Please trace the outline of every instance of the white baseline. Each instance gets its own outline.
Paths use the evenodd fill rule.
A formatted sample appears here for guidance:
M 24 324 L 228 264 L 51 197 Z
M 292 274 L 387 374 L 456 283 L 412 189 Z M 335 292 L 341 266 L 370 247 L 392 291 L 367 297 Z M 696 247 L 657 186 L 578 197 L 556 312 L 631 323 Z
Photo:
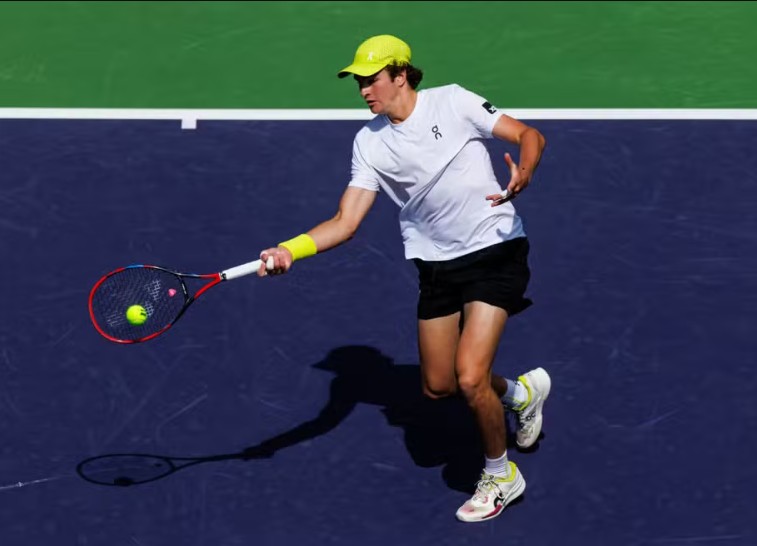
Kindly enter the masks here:
M 195 129 L 198 121 L 246 121 L 259 120 L 282 121 L 333 121 L 370 120 L 373 116 L 368 109 L 158 109 L 126 108 L 0 108 L 0 119 L 40 119 L 45 120 L 60 119 L 83 120 L 173 120 L 181 122 L 182 129 Z M 644 109 L 638 108 L 616 109 L 512 109 L 499 107 L 502 112 L 521 120 L 757 120 L 757 109 Z

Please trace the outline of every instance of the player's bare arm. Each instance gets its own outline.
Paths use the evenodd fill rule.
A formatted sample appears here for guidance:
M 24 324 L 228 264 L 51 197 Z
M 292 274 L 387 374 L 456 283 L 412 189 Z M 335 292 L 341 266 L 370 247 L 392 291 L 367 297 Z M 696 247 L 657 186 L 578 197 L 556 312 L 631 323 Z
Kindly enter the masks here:
M 356 187 L 348 187 L 345 191 L 340 200 L 338 211 L 333 217 L 310 230 L 307 234 L 313 241 L 319 253 L 326 251 L 347 241 L 352 238 L 375 201 L 376 192 Z M 265 264 L 270 256 L 273 260 L 272 267 L 261 266 L 258 274 L 262 276 L 268 274 L 282 273 L 289 270 L 294 260 L 290 250 L 281 246 L 262 251 L 261 258 Z
M 509 154 L 505 154 L 505 161 L 510 171 L 510 179 L 506 187 L 506 192 L 501 194 L 486 195 L 486 199 L 492 201 L 492 206 L 497 206 L 507 201 L 517 195 L 527 187 L 540 160 L 546 141 L 543 135 L 536 129 L 506 115 L 502 115 L 496 123 L 492 131 L 493 137 L 520 145 L 520 154 L 519 163 L 515 163 Z

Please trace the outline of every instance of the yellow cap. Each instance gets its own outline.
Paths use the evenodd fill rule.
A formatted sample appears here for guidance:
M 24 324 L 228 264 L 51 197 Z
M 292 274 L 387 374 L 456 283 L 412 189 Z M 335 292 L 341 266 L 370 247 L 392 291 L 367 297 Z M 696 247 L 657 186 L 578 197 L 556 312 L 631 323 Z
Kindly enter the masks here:
M 342 78 L 350 74 L 355 74 L 361 76 L 371 76 L 391 64 L 409 64 L 411 60 L 411 51 L 409 45 L 395 36 L 387 35 L 380 35 L 369 38 L 360 45 L 356 51 L 353 63 L 339 72 L 338 77 Z

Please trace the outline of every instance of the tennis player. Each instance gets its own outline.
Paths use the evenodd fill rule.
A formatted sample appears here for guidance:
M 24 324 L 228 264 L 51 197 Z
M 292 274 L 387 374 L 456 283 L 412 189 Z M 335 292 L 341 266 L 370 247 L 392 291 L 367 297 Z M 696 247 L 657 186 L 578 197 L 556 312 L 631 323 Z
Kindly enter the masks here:
M 354 138 L 351 181 L 342 195 L 337 214 L 309 231 L 260 253 L 264 262 L 273 256 L 273 268 L 260 267 L 259 275 L 286 273 L 295 261 L 331 249 L 353 237 L 380 190 L 401 208 L 399 219 L 407 259 L 413 260 L 419 272 L 418 333 L 423 391 L 432 400 L 460 393 L 474 414 L 485 447 L 485 467 L 472 498 L 457 509 L 456 518 L 469 523 L 494 518 L 525 490 L 525 481 L 515 463 L 508 460 L 503 404 L 518 415 L 517 445 L 525 449 L 537 442 L 542 426 L 542 408 L 552 385 L 547 371 L 538 367 L 513 381 L 492 374 L 493 360 L 507 320 L 532 304 L 525 294 L 530 275 L 528 263 L 529 241 L 511 200 L 529 186 L 545 145 L 545 138 L 534 128 L 504 114 L 481 97 L 457 84 L 417 91 L 423 72 L 411 64 L 410 46 L 392 35 L 370 37 L 358 47 L 352 63 L 337 74 L 341 77 L 353 75 L 362 97 L 375 116 Z M 496 179 L 484 140 L 494 137 L 519 145 L 519 163 L 504 155 L 511 176 L 504 192 Z

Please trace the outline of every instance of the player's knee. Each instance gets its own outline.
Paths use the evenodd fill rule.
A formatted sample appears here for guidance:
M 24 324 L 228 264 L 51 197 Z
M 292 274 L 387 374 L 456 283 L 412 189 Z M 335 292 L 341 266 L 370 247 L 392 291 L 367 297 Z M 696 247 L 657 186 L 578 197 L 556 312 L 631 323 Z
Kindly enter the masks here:
M 452 396 L 456 393 L 456 389 L 455 385 L 430 385 L 424 382 L 423 388 L 423 392 L 424 396 L 430 399 L 441 399 L 446 398 Z
M 491 388 L 486 375 L 477 373 L 469 373 L 465 374 L 461 374 L 458 379 L 459 388 L 464 397 L 468 400 L 473 400 L 483 395 L 486 389 Z

